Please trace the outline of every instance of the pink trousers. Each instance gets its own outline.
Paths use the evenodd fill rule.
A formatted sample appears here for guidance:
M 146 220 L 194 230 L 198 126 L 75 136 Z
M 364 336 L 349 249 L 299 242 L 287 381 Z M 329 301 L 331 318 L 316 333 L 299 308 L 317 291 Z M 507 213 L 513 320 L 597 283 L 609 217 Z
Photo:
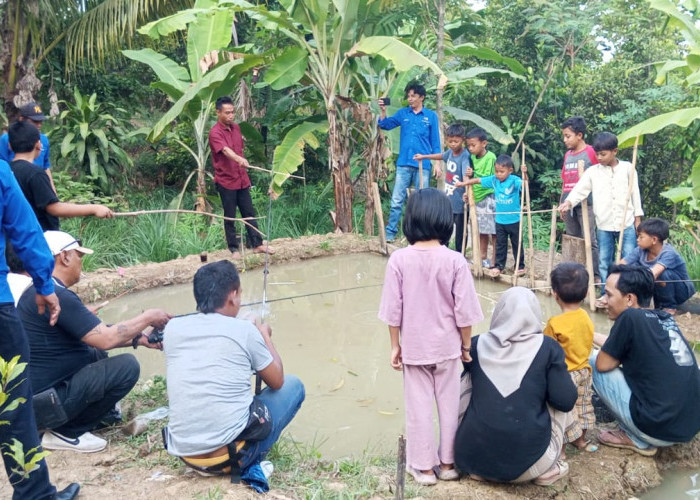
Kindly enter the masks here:
M 404 386 L 407 465 L 419 470 L 428 470 L 441 463 L 450 464 L 454 463 L 454 442 L 458 424 L 460 389 L 460 374 L 462 370 L 462 363 L 458 358 L 431 365 L 403 365 Z M 439 447 L 436 446 L 433 412 L 434 402 L 437 406 L 440 438 L 439 436 Z

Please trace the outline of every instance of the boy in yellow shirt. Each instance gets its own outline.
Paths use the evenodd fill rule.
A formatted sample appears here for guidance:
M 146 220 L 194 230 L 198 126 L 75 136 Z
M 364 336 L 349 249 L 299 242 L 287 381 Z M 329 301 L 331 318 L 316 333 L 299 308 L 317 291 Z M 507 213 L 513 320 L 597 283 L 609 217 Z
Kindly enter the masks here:
M 592 379 L 589 358 L 593 345 L 594 326 L 588 314 L 580 307 L 587 294 L 589 276 L 584 266 L 573 262 L 566 262 L 557 266 L 551 273 L 551 286 L 556 301 L 562 310 L 562 314 L 550 318 L 544 330 L 544 334 L 554 338 L 563 348 L 568 371 L 578 391 L 578 396 L 574 411 L 576 415 L 575 425 L 566 434 L 562 454 L 564 458 L 567 441 L 578 449 L 592 452 L 598 450 L 596 446 L 586 439 L 586 430 L 595 426 L 595 415 L 591 399 L 592 395 Z

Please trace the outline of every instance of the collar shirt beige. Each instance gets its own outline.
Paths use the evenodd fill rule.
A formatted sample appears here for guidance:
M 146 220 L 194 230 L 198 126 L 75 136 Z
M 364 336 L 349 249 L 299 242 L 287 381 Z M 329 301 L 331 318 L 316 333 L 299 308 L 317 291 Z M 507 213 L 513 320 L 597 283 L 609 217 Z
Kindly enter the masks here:
M 635 217 L 644 215 L 641 204 L 641 200 L 636 170 L 634 174 L 632 194 L 627 207 L 626 216 L 624 206 L 628 190 L 629 178 L 633 171 L 631 163 L 626 161 L 619 161 L 615 167 L 610 167 L 599 164 L 594 165 L 587 169 L 569 194 L 567 200 L 574 207 L 592 192 L 593 198 L 593 210 L 597 228 L 606 231 L 620 231 L 622 227 L 623 215 L 625 218 L 625 228 L 633 224 Z

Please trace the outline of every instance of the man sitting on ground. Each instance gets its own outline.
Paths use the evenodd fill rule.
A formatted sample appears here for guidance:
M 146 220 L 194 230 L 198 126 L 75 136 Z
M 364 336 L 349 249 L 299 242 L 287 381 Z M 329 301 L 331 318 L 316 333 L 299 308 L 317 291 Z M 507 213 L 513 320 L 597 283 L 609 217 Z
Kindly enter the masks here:
M 164 436 L 169 454 L 181 457 L 188 465 L 205 474 L 230 472 L 234 475 L 261 461 L 300 408 L 305 396 L 304 386 L 296 376 L 284 374 L 282 361 L 271 340 L 271 329 L 268 324 L 256 323 L 236 318 L 241 306 L 241 286 L 237 269 L 230 261 L 220 261 L 202 266 L 195 275 L 193 286 L 198 313 L 171 319 L 165 330 L 163 343 L 166 358 L 170 420 Z M 250 375 L 256 371 L 268 386 L 258 395 L 252 396 Z M 271 472 L 271 463 L 261 468 L 267 477 Z M 237 464 L 232 471 L 228 467 L 230 457 Z M 233 443 L 245 441 L 247 445 L 240 449 Z
M 161 348 L 160 343 L 150 344 L 141 331 L 150 326 L 162 328 L 170 317 L 164 310 L 150 309 L 129 320 L 112 325 L 105 324 L 68 288 L 78 282 L 82 269 L 82 257 L 94 251 L 81 246 L 81 242 L 67 233 L 59 231 L 46 231 L 44 236 L 55 259 L 53 281 L 62 311 L 55 325 L 50 325 L 48 313 L 38 314 L 35 302 L 36 290 L 33 285 L 24 292 L 18 303 L 18 312 L 30 343 L 30 380 L 35 395 L 53 389 L 65 415 L 59 410 L 64 421 L 44 433 L 42 443 L 43 448 L 55 450 L 70 450 L 87 453 L 100 451 L 106 447 L 106 441 L 89 431 L 117 422 L 120 418 L 114 414 L 115 404 L 131 390 L 138 380 L 140 367 L 135 357 L 127 353 L 109 357 L 105 351 L 113 348 L 143 345 L 150 348 Z M 39 425 L 48 416 L 37 413 Z
M 648 309 L 654 290 L 654 277 L 649 269 L 641 266 L 612 265 L 604 288 L 608 299 L 608 316 L 615 321 L 609 336 L 594 333 L 594 343 L 602 346 L 600 351 L 594 351 L 590 358 L 594 388 L 602 400 L 615 416 L 620 426 L 619 430 L 601 432 L 598 439 L 603 444 L 614 447 L 630 449 L 647 456 L 655 455 L 658 447 L 689 441 L 700 431 L 700 373 L 692 351 L 671 315 L 665 311 Z

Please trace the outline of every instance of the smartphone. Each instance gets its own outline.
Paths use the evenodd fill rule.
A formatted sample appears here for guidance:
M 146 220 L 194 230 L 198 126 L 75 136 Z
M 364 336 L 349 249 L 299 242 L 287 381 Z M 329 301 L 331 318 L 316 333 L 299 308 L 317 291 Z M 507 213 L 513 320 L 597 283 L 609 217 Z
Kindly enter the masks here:
M 380 98 L 385 106 L 389 106 L 391 103 L 391 98 L 387 96 L 388 97 L 382 97 Z

